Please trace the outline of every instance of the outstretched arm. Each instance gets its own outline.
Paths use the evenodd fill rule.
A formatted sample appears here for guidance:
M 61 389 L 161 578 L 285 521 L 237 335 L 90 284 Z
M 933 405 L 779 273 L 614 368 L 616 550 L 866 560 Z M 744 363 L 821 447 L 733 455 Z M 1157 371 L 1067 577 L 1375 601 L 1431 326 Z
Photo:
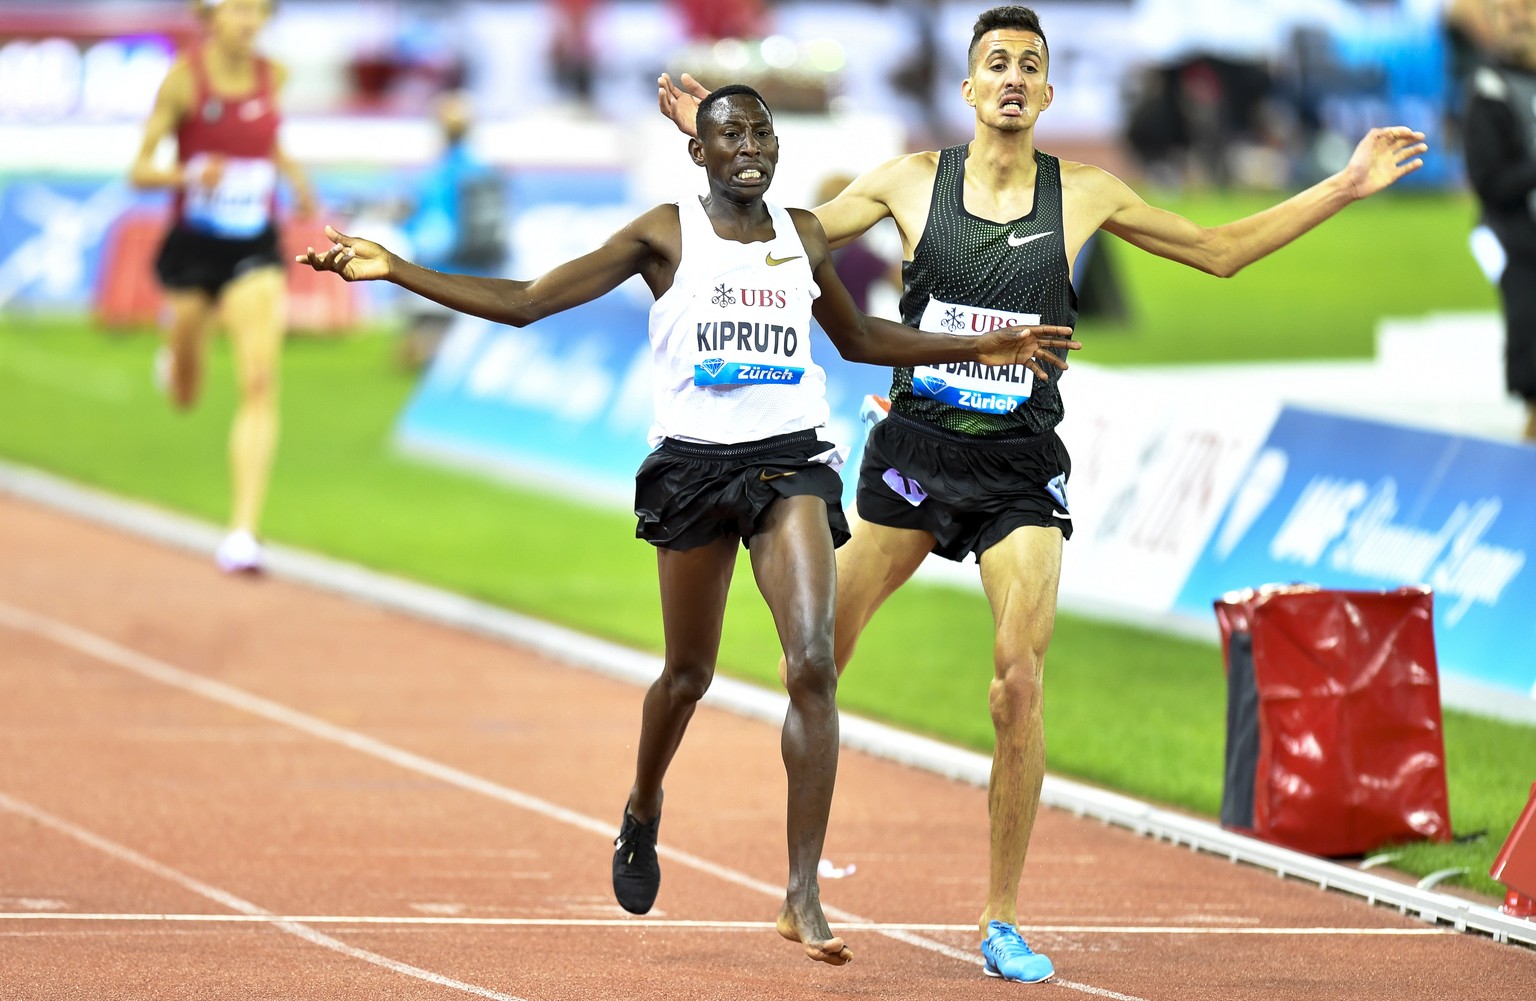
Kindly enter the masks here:
M 377 243 L 344 234 L 327 225 L 325 233 L 335 244 L 323 253 L 310 248 L 295 259 L 318 270 L 335 272 L 348 281 L 386 280 L 457 311 L 520 327 L 602 296 L 630 277 L 652 267 L 662 255 L 656 247 L 666 239 L 667 210 L 673 212 L 671 229 L 676 230 L 675 207 L 660 205 L 620 230 L 596 251 L 560 265 L 532 282 L 437 272 L 404 260 Z
M 1072 328 L 1053 326 L 1015 327 L 999 329 L 980 336 L 931 333 L 862 313 L 838 276 L 819 223 L 809 212 L 792 210 L 821 294 L 813 305 L 813 315 L 843 357 L 851 361 L 897 366 L 951 362 L 979 362 L 990 365 L 1024 364 L 1040 378 L 1049 381 L 1045 366 L 1061 369 L 1068 367 L 1065 359 L 1044 349 L 1051 348 L 1063 353 L 1081 347 L 1072 337 Z
M 1224 278 L 1289 243 L 1356 201 L 1379 191 L 1422 166 L 1419 156 L 1427 150 L 1423 134 L 1401 126 L 1374 129 L 1361 140 L 1347 165 L 1336 174 L 1281 203 L 1259 213 L 1216 227 L 1202 227 L 1175 213 L 1150 206 L 1118 179 L 1096 168 L 1077 166 L 1073 171 L 1088 190 L 1093 209 L 1102 214 L 1102 228 L 1139 248 Z

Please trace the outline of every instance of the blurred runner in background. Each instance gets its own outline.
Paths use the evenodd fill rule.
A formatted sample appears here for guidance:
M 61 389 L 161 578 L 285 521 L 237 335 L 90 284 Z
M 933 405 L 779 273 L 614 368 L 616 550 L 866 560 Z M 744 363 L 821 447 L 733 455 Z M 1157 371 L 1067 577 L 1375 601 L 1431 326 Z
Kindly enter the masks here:
M 280 265 L 276 224 L 276 192 L 279 175 L 291 185 L 300 216 L 313 215 L 314 200 L 309 182 L 278 147 L 279 97 L 285 73 L 256 52 L 256 38 L 272 12 L 269 0 L 193 0 L 205 29 L 203 41 L 174 61 L 159 92 L 130 175 L 136 187 L 174 190 L 173 221 L 155 265 L 168 311 L 166 343 L 157 359 L 157 374 L 176 407 L 189 408 L 197 399 L 209 333 L 221 320 L 230 337 L 240 397 L 229 441 L 232 499 L 229 532 L 217 551 L 218 566 L 229 572 L 260 570 L 261 558 L 258 530 L 278 434 L 278 367 L 286 325 L 285 275 Z M 156 150 L 167 137 L 176 138 L 176 163 L 168 167 L 155 164 Z

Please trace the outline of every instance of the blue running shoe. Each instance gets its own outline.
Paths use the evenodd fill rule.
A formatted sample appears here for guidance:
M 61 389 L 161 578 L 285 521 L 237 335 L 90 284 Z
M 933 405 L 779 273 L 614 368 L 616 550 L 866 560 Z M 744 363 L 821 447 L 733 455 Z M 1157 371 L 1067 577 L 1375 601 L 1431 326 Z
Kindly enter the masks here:
M 1032 951 L 1014 925 L 994 920 L 989 922 L 987 938 L 979 946 L 985 961 L 984 971 L 986 975 L 1011 981 L 1027 983 L 1042 982 L 1054 975 L 1054 967 L 1049 959 Z

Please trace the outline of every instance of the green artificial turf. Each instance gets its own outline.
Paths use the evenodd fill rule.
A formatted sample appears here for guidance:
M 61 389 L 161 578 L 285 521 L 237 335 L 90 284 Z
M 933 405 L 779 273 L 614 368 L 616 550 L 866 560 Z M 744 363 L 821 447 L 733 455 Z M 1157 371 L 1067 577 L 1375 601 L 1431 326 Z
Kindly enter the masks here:
M 661 644 L 653 552 L 633 537 L 633 516 L 421 463 L 394 451 L 389 434 L 415 380 L 396 365 L 393 338 L 377 331 L 340 339 L 293 338 L 284 358 L 283 433 L 265 525 L 267 537 L 440 586 L 641 648 L 658 650 Z M 1118 246 L 1122 275 L 1138 306 L 1134 332 L 1086 319 L 1083 337 L 1102 362 L 1369 355 L 1375 317 L 1494 306 L 1493 298 L 1465 257 L 1466 199 L 1402 198 L 1395 213 L 1368 201 L 1332 221 L 1329 240 L 1314 235 L 1226 283 Z M 222 341 L 213 346 L 205 399 L 193 414 L 174 414 L 150 383 L 154 338 L 145 332 L 106 335 L 84 320 L 0 317 L 0 456 L 221 523 L 227 508 L 224 442 L 234 401 L 228 354 Z M 1210 645 L 1061 614 L 1047 667 L 1046 721 L 1051 771 L 1214 817 L 1221 797 L 1225 693 L 1219 650 Z M 992 644 L 991 616 L 981 594 L 915 582 L 894 596 L 865 635 L 839 692 L 843 707 L 985 752 L 993 741 L 986 703 Z M 1412 846 L 1398 864 L 1414 874 L 1463 865 L 1472 872 L 1461 884 L 1490 895 L 1499 890 L 1485 873 L 1528 793 L 1536 752 L 1536 729 L 1450 713 L 1445 726 L 1453 822 L 1458 834 L 1487 831 L 1478 842 Z M 777 636 L 747 572 L 739 572 L 726 619 L 722 670 L 776 688 Z M 1205 222 L 1220 221 L 1263 204 L 1233 197 L 1180 207 Z

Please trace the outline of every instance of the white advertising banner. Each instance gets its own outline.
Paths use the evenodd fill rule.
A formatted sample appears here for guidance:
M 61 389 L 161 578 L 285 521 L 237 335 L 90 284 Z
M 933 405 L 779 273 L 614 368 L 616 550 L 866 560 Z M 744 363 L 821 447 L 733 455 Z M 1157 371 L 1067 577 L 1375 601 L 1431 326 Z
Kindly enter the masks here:
M 1205 379 L 1182 382 L 1174 372 L 1162 378 L 1153 370 L 1119 373 L 1075 361 L 1063 389 L 1068 414 L 1059 431 L 1073 458 L 1069 495 L 1074 533 L 1063 558 L 1060 599 L 1068 607 L 1122 608 L 1156 617 L 1167 613 L 1232 494 L 1280 412 L 1278 397 L 1224 389 Z

